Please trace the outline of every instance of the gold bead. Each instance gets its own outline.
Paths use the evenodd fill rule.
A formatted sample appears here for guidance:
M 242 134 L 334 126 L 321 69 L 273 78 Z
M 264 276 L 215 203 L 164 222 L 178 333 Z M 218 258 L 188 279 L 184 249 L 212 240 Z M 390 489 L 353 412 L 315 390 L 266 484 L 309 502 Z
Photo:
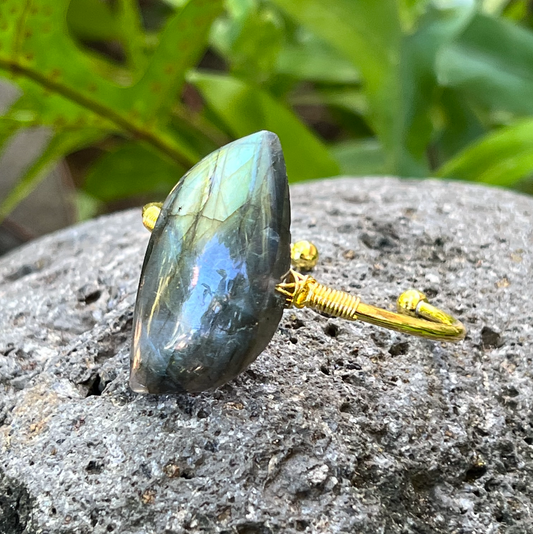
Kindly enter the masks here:
M 412 316 L 418 316 L 418 308 L 421 302 L 428 302 L 426 295 L 419 291 L 415 289 L 411 289 L 404 292 L 398 297 L 397 302 L 397 309 L 402 313 Z
M 152 202 L 143 206 L 142 211 L 142 221 L 144 226 L 150 231 L 152 231 L 155 225 L 161 211 L 162 203 L 158 202 Z
M 311 241 L 301 240 L 291 245 L 291 264 L 297 269 L 303 271 L 308 271 L 313 269 L 316 265 L 318 261 L 319 255 L 317 247 Z

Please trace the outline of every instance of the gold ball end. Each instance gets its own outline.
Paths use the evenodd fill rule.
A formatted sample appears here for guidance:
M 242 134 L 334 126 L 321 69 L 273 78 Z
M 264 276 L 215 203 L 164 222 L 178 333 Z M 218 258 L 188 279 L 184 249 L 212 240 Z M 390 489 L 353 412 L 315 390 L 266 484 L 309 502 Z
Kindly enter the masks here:
M 143 206 L 142 211 L 142 221 L 144 226 L 150 231 L 152 231 L 155 225 L 161 211 L 162 203 L 157 202 L 153 202 Z
M 311 241 L 301 240 L 291 245 L 291 262 L 294 268 L 303 271 L 310 271 L 315 267 L 318 261 L 319 255 L 317 247 Z
M 413 316 L 417 316 L 417 309 L 421 301 L 422 302 L 428 302 L 426 295 L 419 291 L 414 289 L 411 289 L 404 292 L 398 297 L 397 302 L 397 308 L 399 312 L 409 315 Z

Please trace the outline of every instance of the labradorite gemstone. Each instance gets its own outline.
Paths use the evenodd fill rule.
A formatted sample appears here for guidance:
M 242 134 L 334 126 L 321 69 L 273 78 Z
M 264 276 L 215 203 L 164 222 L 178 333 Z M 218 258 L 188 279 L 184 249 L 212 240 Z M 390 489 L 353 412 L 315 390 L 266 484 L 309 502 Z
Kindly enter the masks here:
M 221 385 L 239 374 L 262 352 L 272 337 L 281 318 L 284 300 L 274 288 L 290 267 L 290 206 L 286 171 L 279 139 L 272 132 L 262 131 L 228 144 L 203 159 L 182 178 L 166 199 L 151 236 L 143 265 L 134 316 L 130 385 L 135 392 L 146 393 L 198 392 Z

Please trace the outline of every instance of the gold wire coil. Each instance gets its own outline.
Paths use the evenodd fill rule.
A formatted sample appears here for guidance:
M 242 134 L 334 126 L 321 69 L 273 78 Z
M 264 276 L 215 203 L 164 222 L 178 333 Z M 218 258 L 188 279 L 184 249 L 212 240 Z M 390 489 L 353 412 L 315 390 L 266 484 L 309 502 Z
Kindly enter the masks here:
M 292 305 L 298 308 L 308 307 L 320 312 L 324 312 L 334 316 L 349 320 L 357 320 L 356 312 L 360 302 L 360 299 L 345 292 L 334 289 L 319 283 L 315 279 L 310 276 L 304 276 L 292 270 L 290 272 L 294 280 L 293 282 L 279 284 L 276 289 L 287 297 L 288 304 Z

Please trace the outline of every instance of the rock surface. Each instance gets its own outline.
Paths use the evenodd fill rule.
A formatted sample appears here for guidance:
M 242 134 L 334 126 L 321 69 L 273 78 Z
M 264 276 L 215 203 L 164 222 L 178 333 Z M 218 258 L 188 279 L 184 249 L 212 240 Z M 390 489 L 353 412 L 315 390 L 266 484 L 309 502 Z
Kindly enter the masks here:
M 133 303 L 147 236 L 136 210 L 92 221 L 40 239 L 0 260 L 0 533 L 5 534 L 166 533 L 404 533 L 521 534 L 533 532 L 533 381 L 532 377 L 533 313 L 532 251 L 533 239 L 533 199 L 508 192 L 457 183 L 399 181 L 394 179 L 339 179 L 293 187 L 293 239 L 313 239 L 322 255 L 314 274 L 319 281 L 359 294 L 365 302 L 391 308 L 398 294 L 412 285 L 426 292 L 433 302 L 459 317 L 470 330 L 465 342 L 455 345 L 420 340 L 362 324 L 333 319 L 305 310 L 287 310 L 270 345 L 247 372 L 219 390 L 196 395 L 141 396 L 128 391 L 127 378 Z

